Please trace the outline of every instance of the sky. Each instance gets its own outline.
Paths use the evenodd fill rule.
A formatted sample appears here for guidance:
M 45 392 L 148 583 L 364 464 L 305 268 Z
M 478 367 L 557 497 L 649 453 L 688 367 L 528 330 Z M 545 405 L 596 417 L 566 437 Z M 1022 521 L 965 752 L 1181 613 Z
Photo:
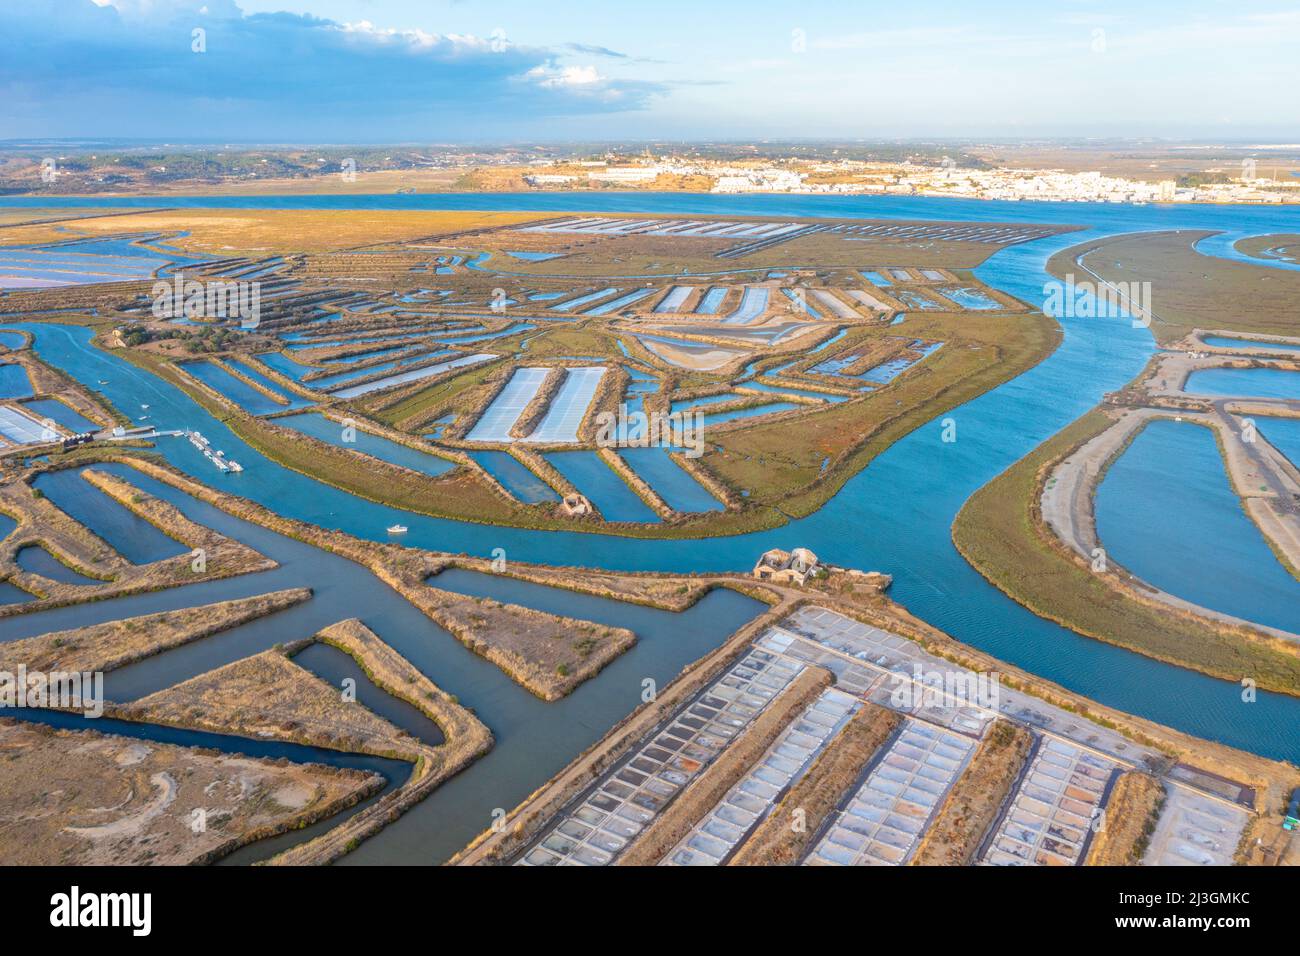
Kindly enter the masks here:
M 1300 142 L 1300 3 L 1209 0 L 1126 2 L 984 0 L 980 3 L 783 0 L 609 0 L 600 3 L 534 0 L 0 0 L 0 139 L 126 137 L 181 142 L 415 143 L 554 142 L 581 140 L 683 140 L 1151 137 L 1199 141 Z

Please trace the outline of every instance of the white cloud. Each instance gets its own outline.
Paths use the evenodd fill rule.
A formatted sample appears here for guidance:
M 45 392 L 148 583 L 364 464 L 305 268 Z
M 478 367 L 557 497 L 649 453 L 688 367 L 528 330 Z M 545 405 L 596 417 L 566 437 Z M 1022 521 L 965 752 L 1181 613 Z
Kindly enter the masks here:
M 558 68 L 548 65 L 539 65 L 528 72 L 528 76 L 540 87 L 549 88 L 593 87 L 605 84 L 606 78 L 592 65 L 580 66 L 574 65 Z

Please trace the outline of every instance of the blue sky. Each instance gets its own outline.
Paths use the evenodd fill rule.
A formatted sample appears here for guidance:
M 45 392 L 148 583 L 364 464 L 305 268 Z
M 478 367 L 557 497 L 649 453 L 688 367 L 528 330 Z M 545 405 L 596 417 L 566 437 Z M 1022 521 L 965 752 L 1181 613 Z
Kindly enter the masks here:
M 550 141 L 576 139 L 683 139 L 1127 136 L 1299 142 L 1300 5 L 1272 2 L 1148 2 L 1136 13 L 1125 3 L 1070 2 L 903 3 L 736 0 L 625 2 L 429 0 L 4 0 L 0 5 L 0 138 L 125 136 L 172 140 L 356 142 Z

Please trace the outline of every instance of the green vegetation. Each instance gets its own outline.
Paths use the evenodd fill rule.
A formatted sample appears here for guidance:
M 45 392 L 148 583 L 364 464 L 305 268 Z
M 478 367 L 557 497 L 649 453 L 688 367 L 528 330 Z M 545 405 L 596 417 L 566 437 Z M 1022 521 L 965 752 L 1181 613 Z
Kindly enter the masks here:
M 909 315 L 908 335 L 945 342 L 943 347 L 890 384 L 875 391 L 865 399 L 820 409 L 794 423 L 779 420 L 707 437 L 714 449 L 702 459 L 705 465 L 735 490 L 748 490 L 751 503 L 777 506 L 788 515 L 801 516 L 814 512 L 850 478 L 895 441 L 939 415 L 1020 374 L 1046 357 L 1059 342 L 1059 328 L 1037 314 L 925 316 Z M 831 460 L 823 472 L 823 461 Z
M 1300 297 L 1300 273 L 1205 255 L 1195 251 L 1192 245 L 1209 233 L 1197 231 L 1148 234 L 1089 243 L 1065 250 L 1050 259 L 1047 269 L 1060 279 L 1072 273 L 1078 281 L 1093 281 L 1079 266 L 1095 271 L 1104 281 L 1115 283 L 1150 282 L 1151 332 L 1162 346 L 1176 342 L 1195 328 L 1281 335 L 1296 335 L 1295 303 Z
M 970 497 L 953 524 L 953 540 L 961 554 L 992 583 L 1030 610 L 1077 632 L 1170 663 L 1235 682 L 1247 677 L 1254 679 L 1260 688 L 1300 695 L 1300 655 L 1283 641 L 1235 628 L 1152 601 L 1140 599 L 1135 592 L 1120 587 L 1115 575 L 1096 575 L 1075 560 L 1040 524 L 1038 505 L 1043 480 L 1052 465 L 1106 428 L 1110 420 L 1094 410 L 1040 446 Z

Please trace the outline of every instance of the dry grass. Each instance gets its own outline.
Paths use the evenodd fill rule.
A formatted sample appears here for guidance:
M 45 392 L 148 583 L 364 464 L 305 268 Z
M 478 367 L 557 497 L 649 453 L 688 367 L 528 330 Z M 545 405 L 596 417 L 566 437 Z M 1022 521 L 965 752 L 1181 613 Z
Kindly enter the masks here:
M 1155 829 L 1166 795 L 1164 784 L 1150 775 L 1134 771 L 1127 771 L 1121 775 L 1114 787 L 1105 812 L 1105 825 L 1094 837 L 1085 865 L 1094 866 L 1126 866 L 1137 865 L 1145 854 L 1149 840 Z
M 256 738 L 268 737 L 339 750 L 369 753 L 414 761 L 420 750 L 419 742 L 357 702 L 345 702 L 340 691 L 289 660 L 281 650 L 272 649 L 231 663 L 126 705 L 121 712 L 125 718 Z
M 1033 741 L 1032 733 L 1020 725 L 998 718 L 980 744 L 973 758 L 955 783 L 937 815 L 934 823 L 924 836 L 910 865 L 925 866 L 933 865 L 958 866 L 970 864 L 985 833 L 995 820 L 1001 806 L 1025 762 Z
M 25 664 L 29 670 L 109 671 L 144 658 L 243 624 L 304 602 L 312 596 L 309 588 L 297 588 L 218 603 L 111 621 L 96 625 L 50 633 L 0 646 L 0 669 L 14 670 L 19 664 Z
M 0 778 L 0 865 L 186 865 L 207 862 L 256 839 L 303 826 L 355 803 L 382 785 L 383 777 L 352 770 L 242 758 L 86 731 L 57 730 L 38 725 L 0 721 L 0 757 L 6 769 Z M 206 826 L 198 832 L 191 827 L 194 809 L 206 810 Z
M 225 256 L 323 252 L 445 235 L 473 228 L 488 228 L 542 218 L 537 213 L 451 211 L 269 210 L 175 210 L 83 219 L 60 223 L 63 228 L 96 236 L 135 232 L 190 232 L 170 242 L 187 251 Z M 6 243 L 45 242 L 68 238 L 68 233 L 52 226 L 30 225 L 4 230 L 3 239 Z

